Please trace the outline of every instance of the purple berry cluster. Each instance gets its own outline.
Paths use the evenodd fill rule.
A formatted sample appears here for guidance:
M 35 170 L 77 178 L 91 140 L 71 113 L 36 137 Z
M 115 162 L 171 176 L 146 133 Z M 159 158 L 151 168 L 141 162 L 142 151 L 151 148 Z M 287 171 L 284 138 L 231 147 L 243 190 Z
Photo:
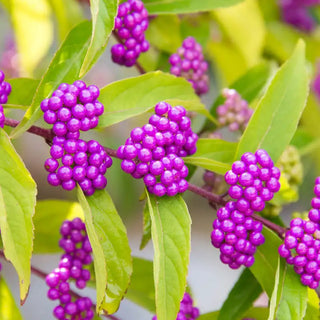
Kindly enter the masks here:
M 236 206 L 238 210 L 245 213 L 248 211 L 252 213 L 254 211 L 259 212 L 264 209 L 266 201 L 270 201 L 273 197 L 274 193 L 279 191 L 280 187 L 279 177 L 280 179 L 280 170 L 273 165 L 273 161 L 265 150 L 259 149 L 253 154 L 249 152 L 243 154 L 240 161 L 233 162 L 232 169 L 225 174 L 225 180 L 230 186 L 228 192 L 231 198 L 236 199 Z
M 181 77 L 183 77 L 191 83 L 197 95 L 201 95 L 207 93 L 209 89 L 208 65 L 204 58 L 201 45 L 192 37 L 187 37 L 183 42 L 181 47 L 177 51 L 177 53 L 172 54 L 169 59 L 169 62 L 172 66 L 170 70 L 171 74 Z
M 87 131 L 97 126 L 98 122 L 98 117 L 104 113 L 104 106 L 97 99 L 99 95 L 99 89 L 94 85 L 87 86 L 83 81 L 76 81 L 71 85 L 63 83 L 59 87 L 50 98 L 42 101 L 41 108 L 44 113 L 44 120 L 49 124 L 53 125 L 52 129 L 54 136 L 50 150 L 51 157 L 45 161 L 45 168 L 48 172 L 48 182 L 53 186 L 57 186 L 61 185 L 64 190 L 73 190 L 77 182 L 87 196 L 92 195 L 96 189 L 104 189 L 107 184 L 107 180 L 104 175 L 109 167 L 112 165 L 112 160 L 101 145 L 95 140 L 86 141 L 79 139 L 80 135 L 80 131 Z
M 214 220 L 213 225 L 213 230 L 211 234 L 211 241 L 213 246 L 220 249 L 220 259 L 224 264 L 228 264 L 230 268 L 237 269 L 242 265 L 246 267 L 252 266 L 254 262 L 254 256 L 257 247 L 263 244 L 265 240 L 261 232 L 263 228 L 263 226 L 261 222 L 253 220 L 251 216 L 252 212 L 250 209 L 244 212 L 237 209 L 237 202 L 230 201 L 223 207 L 218 209 L 217 214 L 217 219 Z
M 2 104 L 3 104 L 7 103 L 8 97 L 11 92 L 11 85 L 3 80 L 6 78 L 4 72 L 0 70 L 0 127 L 3 128 L 4 126 L 5 119 L 4 110 Z
M 57 186 L 61 185 L 64 190 L 70 190 L 74 189 L 77 182 L 87 196 L 92 195 L 96 189 L 104 189 L 107 184 L 107 180 L 104 175 L 109 167 L 112 165 L 112 160 L 101 145 L 95 140 L 86 141 L 79 139 L 66 139 L 62 137 L 54 137 L 50 152 L 51 158 L 48 158 L 45 162 L 45 168 L 49 173 L 47 179 L 52 186 Z
M 60 247 L 66 252 L 61 257 L 58 268 L 54 269 L 54 271 L 47 275 L 46 282 L 49 287 L 47 295 L 50 300 L 59 300 L 60 304 L 54 309 L 53 314 L 57 319 L 70 319 L 89 320 L 94 317 L 93 305 L 91 299 L 87 297 L 73 299 L 70 290 L 70 280 L 74 280 L 77 288 L 82 289 L 86 288 L 86 283 L 91 277 L 89 270 L 83 267 L 92 263 L 92 258 L 91 254 L 92 250 L 86 231 L 85 225 L 80 218 L 76 218 L 71 221 L 65 220 L 60 228 L 60 232 L 62 237 L 59 242 Z
M 242 99 L 240 95 L 237 91 L 233 89 L 229 89 L 225 88 L 222 92 L 223 97 L 226 99 L 223 105 L 218 106 L 217 111 L 218 119 L 219 123 L 223 126 L 228 126 L 230 131 L 235 131 L 239 130 L 244 131 L 253 113 L 253 110 L 248 107 L 247 101 Z
M 87 87 L 83 81 L 77 80 L 71 85 L 63 83 L 53 92 L 52 97 L 45 99 L 41 102 L 41 108 L 44 113 L 44 120 L 49 124 L 54 125 L 52 129 L 54 134 L 59 137 L 64 137 L 67 139 L 78 139 L 80 136 L 80 131 L 87 131 L 94 128 L 98 125 L 99 117 L 104 111 L 104 106 L 97 99 L 100 93 L 98 86 L 90 85 Z
M 118 12 L 115 22 L 115 30 L 114 30 L 121 42 L 121 43 L 113 45 L 111 49 L 112 59 L 115 63 L 129 67 L 134 65 L 141 53 L 148 51 L 149 47 L 149 43 L 145 38 L 144 34 L 148 27 L 148 13 L 141 0 L 130 0 L 119 5 Z
M 265 150 L 260 149 L 254 154 L 248 152 L 242 155 L 241 160 L 233 163 L 232 170 L 228 171 L 225 176 L 225 181 L 230 185 L 228 193 L 236 201 L 230 201 L 223 207 L 217 211 L 217 218 L 213 223 L 213 230 L 211 236 L 211 241 L 214 247 L 219 248 L 221 253 L 220 258 L 223 263 L 228 264 L 230 268 L 236 269 L 243 265 L 249 268 L 254 262 L 254 256 L 257 247 L 263 244 L 265 240 L 261 232 L 263 227 L 261 222 L 253 220 L 252 215 L 254 211 L 258 212 L 263 210 L 265 206 L 265 202 L 271 200 L 275 192 L 279 191 L 280 187 L 279 179 L 280 177 L 280 170 L 273 166 L 273 161 Z
M 0 104 L 4 104 L 7 103 L 8 97 L 11 92 L 11 85 L 8 83 L 4 81 L 5 77 L 5 76 L 4 72 L 0 70 Z
M 312 209 L 308 212 L 308 220 L 304 220 L 300 218 L 296 218 L 291 221 L 289 230 L 286 232 L 285 236 L 284 243 L 280 245 L 279 250 L 278 250 L 281 257 L 285 258 L 288 264 L 292 264 L 296 273 L 300 275 L 302 284 L 308 286 L 312 289 L 319 287 L 320 275 L 320 177 L 316 177 L 314 190 L 315 196 L 311 202 Z
M 193 306 L 193 300 L 191 296 L 186 292 L 181 302 L 180 303 L 180 309 L 177 316 L 176 320 L 194 320 L 198 318 L 199 316 L 199 309 Z M 157 320 L 157 316 L 153 316 L 152 320 Z
M 316 26 L 316 22 L 309 10 L 312 7 L 320 4 L 320 0 L 279 0 L 279 4 L 281 11 L 282 19 L 287 23 L 291 25 L 304 32 L 310 33 L 314 30 Z
M 160 102 L 155 107 L 155 113 L 149 119 L 149 123 L 145 125 L 141 128 L 139 127 L 132 130 L 130 136 L 126 141 L 125 145 L 120 146 L 117 151 L 117 156 L 122 160 L 121 167 L 123 171 L 130 174 L 137 179 L 143 178 L 145 184 L 150 192 L 160 197 L 165 195 L 172 196 L 186 191 L 188 187 L 188 183 L 185 179 L 188 174 L 188 169 L 181 157 L 190 155 L 196 153 L 196 143 L 199 137 L 191 130 L 191 121 L 186 115 L 186 110 L 180 106 L 173 107 L 165 102 Z
M 4 126 L 5 118 L 3 106 L 0 104 L 0 127 L 3 128 Z

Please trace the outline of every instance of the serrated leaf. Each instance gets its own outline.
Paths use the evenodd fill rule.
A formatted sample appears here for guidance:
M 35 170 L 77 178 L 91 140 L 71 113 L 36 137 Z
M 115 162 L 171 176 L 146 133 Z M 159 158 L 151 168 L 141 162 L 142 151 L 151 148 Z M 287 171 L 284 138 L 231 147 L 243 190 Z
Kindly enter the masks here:
M 231 164 L 234 158 L 234 155 L 237 147 L 237 143 L 229 142 L 223 140 L 215 139 L 199 139 L 197 143 L 197 152 L 192 156 L 184 158 L 185 163 L 194 165 L 202 167 L 220 174 L 224 174 L 231 168 Z
M 262 289 L 260 285 L 252 274 L 248 269 L 245 269 L 240 276 L 236 283 L 233 287 L 224 303 L 219 312 L 218 320 L 225 320 L 234 319 L 232 320 L 242 319 L 242 317 L 245 313 L 251 307 L 253 303 L 258 297 L 262 293 Z
M 127 292 L 125 297 L 136 304 L 144 308 L 153 313 L 155 313 L 155 294 L 153 274 L 153 265 L 152 261 L 151 261 L 136 257 L 133 257 L 133 271 L 131 279 L 130 285 Z
M 154 277 L 156 301 L 157 320 L 175 320 L 180 307 L 180 301 L 182 300 L 186 287 L 186 279 L 189 263 L 191 228 L 191 219 L 186 205 L 181 196 L 169 197 L 167 196 L 158 198 L 148 193 L 148 202 L 152 225 L 151 229 L 154 248 Z
M 37 202 L 35 209 L 35 214 L 33 219 L 35 232 L 34 247 L 33 252 L 38 254 L 49 253 L 56 253 L 62 251 L 58 244 L 61 237 L 60 228 L 64 220 L 71 220 L 77 217 L 83 218 L 83 211 L 79 203 L 61 200 L 42 200 Z
M 30 280 L 30 263 L 33 245 L 33 226 L 32 219 L 36 202 L 36 197 L 37 191 L 35 183 L 20 157 L 16 152 L 10 140 L 5 131 L 0 129 L 0 147 L 1 151 L 0 164 L 0 222 L 1 236 L 4 248 L 4 253 L 7 259 L 11 261 L 17 272 L 19 277 L 20 289 L 20 298 L 23 303 L 29 290 Z
M 130 118 L 141 114 L 153 109 L 156 104 L 161 101 L 166 101 L 173 105 L 181 105 L 190 111 L 196 111 L 212 118 L 209 114 L 189 83 L 185 79 L 161 72 L 161 71 L 152 72 L 136 77 L 126 79 L 114 82 L 101 89 L 99 99 L 100 102 L 104 104 L 105 108 L 104 114 L 99 119 L 99 126 L 100 128 L 109 126 Z
M 0 319 L 3 320 L 21 320 L 23 319 L 21 314 L 16 304 L 13 296 L 3 277 L 1 275 L 0 277 Z
M 139 249 L 141 250 L 145 248 L 146 244 L 147 245 L 151 238 L 151 219 L 149 211 L 148 203 L 146 202 L 144 207 L 143 214 L 143 233 Z
M 15 79 L 10 79 L 7 81 L 11 84 L 12 90 L 8 98 L 8 102 L 5 105 L 6 108 L 13 108 L 26 109 L 31 105 L 32 101 L 32 99 L 39 84 L 39 80 L 37 80 L 29 78 L 13 78 Z
M 240 140 L 236 154 L 235 159 L 238 159 L 245 152 L 249 151 L 254 152 L 259 148 L 265 149 L 276 163 L 285 148 L 291 140 L 295 132 L 303 110 L 305 106 L 308 93 L 308 80 L 306 71 L 304 54 L 305 48 L 303 41 L 299 41 L 290 59 L 279 69 L 262 99 L 256 109 L 248 124 L 248 125 Z
M 94 262 L 94 267 L 96 278 L 97 304 L 97 311 L 101 309 L 106 310 L 109 314 L 116 312 L 123 297 L 129 285 L 132 269 L 132 259 L 130 253 L 130 249 L 125 226 L 117 212 L 110 196 L 105 190 L 96 190 L 94 194 L 89 197 L 85 197 L 81 189 L 78 187 L 78 195 L 79 201 L 84 211 L 86 227 L 89 239 L 93 250 Z
M 258 63 L 260 59 L 263 47 L 266 30 L 262 14 L 257 1 L 253 0 L 246 0 L 239 4 L 228 8 L 218 9 L 213 11 L 216 18 L 229 39 L 235 46 L 242 55 L 248 67 L 251 67 Z
M 118 4 L 119 0 L 90 0 L 90 7 L 92 19 L 92 32 L 91 41 L 86 55 L 83 62 L 80 72 L 81 77 L 89 71 L 92 66 L 103 52 L 108 42 L 108 40 L 114 26 L 114 20 L 116 16 Z
M 79 72 L 90 41 L 91 31 L 90 23 L 87 21 L 78 25 L 73 29 L 71 31 L 54 56 L 46 72 L 40 81 L 39 85 L 33 98 L 31 106 L 29 107 L 20 123 L 11 133 L 11 138 L 16 138 L 29 128 L 37 120 L 42 116 L 42 112 L 40 108 L 40 104 L 42 100 L 50 96 L 52 93 L 62 82 L 71 83 L 79 78 Z
M 180 1 L 172 0 L 143 0 L 144 3 L 149 13 L 153 15 L 157 14 L 171 14 L 188 13 L 213 10 L 220 7 L 224 7 L 231 6 L 238 3 L 243 0 L 214 0 L 216 1 L 208 0 L 178 0 Z
M 53 24 L 51 20 L 51 9 L 47 0 L 34 0 L 31 2 L 28 0 L 10 0 L 9 5 L 10 3 L 9 9 L 17 44 L 17 50 L 19 54 L 19 62 L 21 73 L 26 76 L 31 76 L 35 68 L 48 51 L 53 41 Z
M 63 40 L 74 26 L 79 23 L 84 19 L 82 11 L 80 4 L 77 0 L 70 0 L 66 1 L 62 0 L 49 0 L 54 14 L 57 21 L 57 25 L 59 33 L 60 40 Z

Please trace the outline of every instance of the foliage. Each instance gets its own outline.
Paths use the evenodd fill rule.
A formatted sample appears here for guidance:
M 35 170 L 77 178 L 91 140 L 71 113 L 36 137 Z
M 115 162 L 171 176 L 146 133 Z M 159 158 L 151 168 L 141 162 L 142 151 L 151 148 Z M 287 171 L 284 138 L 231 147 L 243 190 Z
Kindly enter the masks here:
M 30 285 L 32 255 L 60 253 L 59 243 L 59 227 L 64 220 L 80 216 L 85 222 L 94 257 L 94 275 L 89 284 L 96 289 L 96 317 L 117 312 L 123 299 L 128 299 L 148 311 L 156 314 L 158 320 L 175 320 L 186 288 L 191 248 L 191 216 L 197 220 L 197 213 L 190 212 L 182 195 L 157 197 L 145 190 L 140 198 L 145 201 L 142 212 L 143 228 L 140 249 L 144 249 L 151 239 L 154 252 L 153 262 L 132 256 L 127 229 L 127 217 L 133 215 L 123 209 L 125 201 L 130 206 L 138 201 L 133 194 L 141 191 L 139 183 L 125 178 L 114 170 L 108 178 L 109 193 L 105 190 L 96 191 L 93 196 L 85 196 L 80 188 L 67 199 L 37 199 L 37 185 L 40 189 L 41 181 L 32 176 L 25 164 L 19 145 L 27 131 L 35 132 L 33 126 L 43 126 L 40 102 L 51 96 L 62 82 L 71 83 L 80 79 L 92 79 L 100 67 L 105 73 L 104 54 L 109 42 L 116 40 L 112 33 L 120 0 L 90 0 L 90 6 L 76 1 L 38 0 L 31 4 L 26 0 L 0 0 L 1 6 L 10 20 L 16 41 L 20 78 L 6 78 L 13 88 L 5 107 L 5 116 L 15 115 L 15 109 L 24 112 L 20 122 L 0 128 L 0 258 L 10 261 L 19 278 L 21 305 L 27 298 Z M 309 92 L 320 45 L 317 33 L 304 34 L 281 21 L 277 6 L 266 0 L 143 0 L 151 18 L 146 36 L 152 48 L 142 55 L 136 68 L 144 75 L 132 71 L 130 76 L 104 83 L 100 90 L 99 101 L 104 104 L 104 111 L 94 135 L 99 137 L 106 148 L 118 146 L 133 123 L 143 123 L 158 102 L 165 101 L 173 106 L 182 105 L 192 117 L 193 126 L 199 134 L 196 153 L 183 159 L 191 172 L 209 170 L 218 175 L 224 175 L 243 153 L 265 148 L 275 164 L 288 145 L 294 145 L 302 158 L 307 178 L 319 174 L 320 164 L 319 102 L 313 92 Z M 263 233 L 266 241 L 255 253 L 255 264 L 242 272 L 220 309 L 200 315 L 199 319 L 237 320 L 243 318 L 309 320 L 319 319 L 319 299 L 316 291 L 302 285 L 299 277 L 278 253 L 282 235 L 270 229 L 283 226 L 282 217 L 267 220 Z M 186 36 L 193 36 L 203 47 L 205 58 L 210 61 L 211 93 L 201 100 L 187 80 L 169 73 L 168 56 L 177 50 Z M 225 102 L 219 91 L 224 87 L 236 89 L 254 112 L 244 132 L 231 135 L 225 132 L 217 119 L 217 109 Z M 313 186 L 310 178 L 306 179 L 300 191 L 292 188 L 283 176 L 281 191 L 272 203 L 278 205 L 294 202 L 301 196 L 304 210 L 309 210 L 309 200 Z M 0 319 L 24 319 L 4 278 L 7 273 L 0 273 Z M 263 292 L 269 298 L 268 303 L 262 308 L 255 307 L 254 302 Z M 214 210 L 223 202 L 213 203 L 213 198 L 195 188 L 188 189 L 209 199 Z M 120 180 L 125 189 L 121 194 L 114 195 Z M 123 74 L 119 66 L 113 66 L 115 73 Z M 214 284 L 209 283 L 212 291 L 220 291 Z M 44 165 L 34 158 L 40 171 Z M 207 207 L 208 214 L 212 217 L 212 208 Z M 313 16 L 320 15 L 313 7 Z M 206 266 L 216 272 L 215 266 Z M 118 168 L 120 161 L 114 159 Z

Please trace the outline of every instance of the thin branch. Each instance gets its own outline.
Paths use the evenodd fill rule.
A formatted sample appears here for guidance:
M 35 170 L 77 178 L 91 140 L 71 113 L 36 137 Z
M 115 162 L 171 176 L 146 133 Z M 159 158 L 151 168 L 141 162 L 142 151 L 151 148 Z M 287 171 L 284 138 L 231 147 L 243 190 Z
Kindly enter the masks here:
M 52 131 L 53 130 L 43 128 L 36 126 L 32 126 L 26 131 L 28 132 L 42 137 L 47 141 L 52 141 L 54 135 Z M 18 126 L 20 122 L 16 120 L 8 118 L 5 118 L 5 120 L 4 124 L 7 126 L 13 127 L 17 127 Z
M 195 185 L 189 183 L 189 185 L 188 190 L 199 195 L 204 198 L 208 200 L 210 205 L 216 210 L 218 205 L 224 206 L 227 202 L 224 198 L 225 195 L 220 196 L 212 193 L 202 188 Z M 261 222 L 267 227 L 277 233 L 279 237 L 283 239 L 286 231 L 286 229 L 260 216 L 256 214 L 253 214 L 252 217 L 254 219 Z
M 46 273 L 35 267 L 31 265 L 31 272 L 35 275 L 42 279 L 46 279 L 47 275 Z M 70 289 L 70 293 L 74 298 L 79 299 L 83 297 L 71 289 Z M 112 315 L 110 315 L 105 313 L 102 315 L 109 319 L 114 320 L 120 320 L 120 319 Z M 0 256 L 5 259 L 5 258 L 4 254 L 2 250 L 0 250 Z M 96 305 L 95 304 L 91 305 L 96 309 Z
M 220 196 L 210 192 L 202 188 L 197 186 L 190 183 L 189 184 L 188 190 L 192 192 L 197 194 L 206 199 L 211 203 L 213 203 L 221 205 L 225 205 L 227 202 L 227 201 L 223 199 L 224 198 Z
M 141 74 L 145 74 L 146 72 L 139 62 L 136 59 L 135 66 L 139 72 Z M 119 43 L 123 44 L 123 41 L 115 31 L 112 32 L 113 35 Z

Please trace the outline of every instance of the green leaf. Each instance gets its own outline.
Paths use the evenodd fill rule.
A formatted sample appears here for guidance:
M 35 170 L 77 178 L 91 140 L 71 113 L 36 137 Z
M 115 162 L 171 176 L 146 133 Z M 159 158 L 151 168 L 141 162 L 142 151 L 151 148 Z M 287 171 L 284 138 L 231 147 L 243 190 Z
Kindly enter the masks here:
M 258 98 L 265 87 L 271 75 L 272 71 L 270 64 L 262 63 L 252 68 L 237 80 L 233 83 L 229 85 L 229 88 L 235 89 L 241 96 L 245 100 L 250 104 L 256 99 Z M 216 117 L 216 111 L 218 106 L 224 103 L 225 99 L 221 93 L 215 101 L 210 109 L 210 112 L 213 117 Z M 214 124 L 207 120 L 202 131 L 207 130 L 214 129 Z
M 21 314 L 16 304 L 13 296 L 3 277 L 0 276 L 0 319 L 3 320 L 21 320 L 23 319 Z
M 278 298 L 279 304 L 277 309 L 276 320 L 285 320 L 289 319 L 294 320 L 298 320 L 303 319 L 306 312 L 308 291 L 306 286 L 302 285 L 300 280 L 300 276 L 295 273 L 292 267 L 285 262 L 284 265 L 280 264 L 281 269 L 280 270 L 281 274 L 282 274 L 280 278 L 282 281 L 280 289 L 280 294 Z
M 79 203 L 61 200 L 43 200 L 37 202 L 33 222 L 34 222 L 35 232 L 34 247 L 33 252 L 38 254 L 49 253 L 56 253 L 62 251 L 58 244 L 61 237 L 59 230 L 64 220 L 71 220 L 77 217 L 83 218 L 83 211 Z
M 308 93 L 308 82 L 304 59 L 305 46 L 303 42 L 299 41 L 295 50 L 291 57 L 279 70 L 272 81 L 267 91 L 257 107 L 239 143 L 235 158 L 238 160 L 243 153 L 249 151 L 254 152 L 259 148 L 265 149 L 276 163 L 285 148 L 291 140 L 296 130 L 299 119 L 305 106 Z
M 114 26 L 114 20 L 116 16 L 118 4 L 119 0 L 90 0 L 90 7 L 92 18 L 92 35 L 90 44 L 82 65 L 80 72 L 81 77 L 88 72 L 93 65 L 99 57 L 103 52 L 108 42 L 108 40 Z
M 278 299 L 279 293 L 279 287 L 280 269 L 280 265 L 281 261 L 279 255 L 278 257 L 278 265 L 275 277 L 275 283 L 271 298 L 270 299 L 270 303 L 268 320 L 272 320 L 275 318 L 276 312 L 277 307 L 279 302 Z
M 150 15 L 161 14 L 171 14 L 188 13 L 212 10 L 221 7 L 226 7 L 231 6 L 238 3 L 243 0 L 214 0 L 216 1 L 208 0 L 178 0 L 180 1 L 172 0 L 144 0 L 144 3 Z
M 203 167 L 204 168 L 213 171 L 220 174 L 224 174 L 231 168 L 231 164 L 234 158 L 234 155 L 237 147 L 237 143 L 229 142 L 217 139 L 199 139 L 197 143 L 197 152 L 192 156 L 184 158 L 185 163 Z
M 30 106 L 32 102 L 32 98 L 35 93 L 37 88 L 39 84 L 39 81 L 34 79 L 26 78 L 13 78 L 15 79 L 10 79 L 7 81 L 11 84 L 12 90 L 8 98 L 8 102 L 5 105 L 6 108 L 13 108 L 26 109 Z
M 151 238 L 151 219 L 148 204 L 146 201 L 143 212 L 143 234 L 140 245 L 140 250 L 144 249 L 145 247 L 148 243 Z
M 308 288 L 308 298 L 306 314 L 304 319 L 307 320 L 319 320 L 319 308 L 320 302 L 319 297 L 315 290 Z
M 263 17 L 257 1 L 253 0 L 247 0 L 237 5 L 232 7 L 214 10 L 214 15 L 230 40 L 242 55 L 248 67 L 252 67 L 260 61 L 266 32 Z
M 245 312 L 251 307 L 253 303 L 258 297 L 262 293 L 262 289 L 260 285 L 252 274 L 248 269 L 245 269 L 232 289 L 219 312 L 218 320 L 241 319 Z
M 244 317 L 252 319 L 263 320 L 267 320 L 268 314 L 268 310 L 267 308 L 259 307 L 254 307 L 250 309 L 245 313 Z M 203 314 L 199 316 L 198 320 L 217 320 L 219 315 L 219 311 L 215 311 L 209 313 Z
M 191 219 L 186 205 L 181 196 L 157 198 L 153 195 L 147 193 L 149 209 L 152 223 L 151 231 L 154 248 L 154 277 L 156 301 L 157 320 L 175 320 L 180 307 L 180 301 L 182 300 L 186 287 L 186 279 L 188 268 L 190 251 L 191 225 Z
M 275 278 L 278 266 L 278 248 L 282 242 L 277 235 L 272 231 L 268 228 L 264 227 L 262 232 L 265 238 L 265 243 L 257 248 L 255 255 L 255 262 L 250 268 L 250 270 L 258 281 L 269 297 L 271 297 L 276 282 Z
M 151 261 L 136 257 L 133 257 L 133 271 L 129 288 L 127 292 L 125 297 L 133 302 L 146 309 L 152 313 L 155 313 L 155 294 L 153 274 L 153 265 L 152 261 Z
M 32 219 L 36 202 L 36 197 L 37 191 L 35 183 L 20 157 L 16 152 L 10 140 L 4 130 L 0 130 L 0 147 L 1 151 L 0 164 L 0 225 L 2 241 L 4 246 L 4 253 L 7 259 L 11 261 L 17 272 L 19 277 L 20 289 L 20 298 L 23 303 L 28 293 L 30 282 L 30 262 L 32 253 L 33 241 L 33 226 Z
M 49 0 L 54 14 L 57 21 L 57 25 L 59 33 L 60 40 L 63 40 L 74 26 L 79 23 L 84 19 L 81 7 L 79 2 L 75 0 L 70 0 L 66 1 L 62 0 Z
M 17 50 L 19 54 L 19 63 L 21 70 L 21 74 L 25 76 L 31 76 L 34 70 L 50 48 L 53 40 L 53 24 L 51 20 L 51 9 L 48 0 L 34 0 L 31 2 L 28 0 L 10 0 L 9 10 L 12 21 L 15 37 L 17 44 Z
M 161 72 L 161 71 L 152 72 L 136 77 L 126 79 L 114 82 L 100 90 L 99 101 L 104 104 L 105 108 L 104 114 L 99 118 L 99 127 L 106 127 L 118 123 L 122 121 L 141 114 L 153 109 L 156 104 L 161 101 L 166 101 L 173 105 L 181 105 L 190 111 L 196 111 L 212 118 L 209 114 L 189 83 L 185 79 Z
M 31 105 L 26 112 L 21 122 L 11 133 L 11 138 L 16 138 L 29 128 L 35 121 L 41 117 L 42 113 L 40 106 L 41 101 L 51 95 L 52 93 L 62 82 L 71 83 L 79 78 L 79 72 L 90 41 L 91 27 L 89 22 L 83 22 L 72 29 L 52 60 L 46 72 L 41 79 L 35 94 Z
M 90 242 L 93 250 L 94 262 L 94 267 L 96 278 L 97 304 L 97 310 L 103 309 L 109 313 L 116 312 L 123 297 L 129 285 L 132 268 L 132 259 L 130 253 L 130 249 L 125 226 L 117 212 L 110 196 L 105 190 L 96 190 L 94 194 L 89 197 L 85 197 L 81 189 L 78 187 L 78 198 L 84 212 L 87 231 Z
M 182 42 L 182 38 L 180 34 L 180 21 L 178 17 L 174 15 L 165 15 L 161 16 L 158 16 L 151 20 L 148 28 L 146 32 L 146 37 L 152 45 L 161 50 L 165 51 L 169 53 L 173 53 L 180 47 Z

